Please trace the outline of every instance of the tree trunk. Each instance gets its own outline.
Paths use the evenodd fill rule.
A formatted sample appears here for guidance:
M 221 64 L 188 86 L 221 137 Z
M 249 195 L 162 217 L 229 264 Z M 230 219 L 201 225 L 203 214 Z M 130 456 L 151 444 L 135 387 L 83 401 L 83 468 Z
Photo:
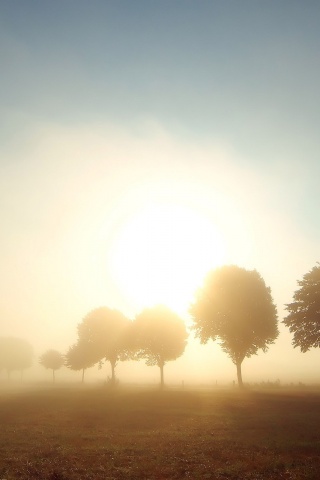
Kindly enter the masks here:
M 53 372 L 53 377 L 52 380 L 54 384 L 55 382 L 55 371 L 54 368 L 52 374 Z
M 83 367 L 82 372 L 82 383 L 84 383 L 84 374 L 85 370 Z
M 164 373 L 163 371 L 164 365 L 162 364 L 159 365 L 160 369 L 160 389 L 162 390 L 164 387 Z
M 239 362 L 236 364 L 237 370 L 237 374 L 238 384 L 239 388 L 243 388 L 242 374 L 241 369 L 241 362 Z
M 110 361 L 111 367 L 111 384 L 114 386 L 116 382 L 115 371 L 116 362 Z

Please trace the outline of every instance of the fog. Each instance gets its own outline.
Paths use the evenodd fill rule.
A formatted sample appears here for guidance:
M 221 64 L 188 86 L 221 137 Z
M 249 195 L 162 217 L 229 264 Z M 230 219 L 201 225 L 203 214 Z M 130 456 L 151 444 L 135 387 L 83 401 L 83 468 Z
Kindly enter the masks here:
M 319 119 L 318 6 L 269 4 L 266 9 L 255 6 L 222 5 L 206 2 L 200 7 L 180 1 L 169 7 L 145 2 L 121 6 L 95 2 L 95 9 L 83 4 L 79 9 L 55 3 L 33 7 L 18 1 L 0 5 L 2 79 L 0 117 L 0 180 L 1 268 L 0 337 L 18 337 L 30 343 L 34 350 L 33 366 L 25 371 L 23 382 L 51 382 L 51 372 L 38 364 L 39 357 L 50 348 L 65 354 L 77 340 L 77 326 L 90 311 L 103 306 L 121 311 L 131 322 L 144 308 L 164 302 L 183 319 L 189 331 L 192 324 L 189 307 L 207 272 L 221 265 L 235 265 L 259 272 L 270 290 L 278 311 L 280 335 L 266 353 L 261 352 L 243 361 L 244 382 L 319 382 L 318 363 L 319 352 L 315 349 L 303 354 L 292 346 L 292 336 L 281 322 L 286 315 L 285 305 L 291 302 L 298 281 L 319 261 Z M 235 366 L 215 341 L 203 346 L 190 334 L 184 355 L 164 365 L 166 384 L 231 384 L 236 378 Z M 115 373 L 121 383 L 158 383 L 159 367 L 147 366 L 141 361 L 119 362 Z M 86 382 L 104 382 L 111 373 L 107 363 L 99 370 L 97 365 L 86 372 Z M 64 367 L 57 371 L 56 382 L 81 382 L 81 372 L 72 372 Z M 20 372 L 11 372 L 11 382 L 20 382 Z M 6 371 L 0 371 L 2 385 L 6 382 Z
M 290 302 L 298 281 L 316 263 L 317 243 L 300 229 L 286 213 L 288 200 L 282 199 L 281 180 L 236 166 L 239 161 L 234 152 L 208 141 L 203 145 L 176 138 L 159 125 L 146 123 L 140 126 L 139 134 L 106 126 L 82 128 L 63 128 L 52 125 L 29 125 L 25 141 L 17 148 L 13 143 L 8 152 L 16 160 L 2 167 L 2 194 L 9 206 L 3 212 L 2 223 L 5 234 L 2 241 L 2 274 L 1 335 L 25 338 L 34 348 L 34 367 L 25 373 L 25 379 L 47 380 L 50 374 L 36 365 L 39 355 L 51 347 L 64 353 L 77 340 L 77 326 L 90 310 L 105 305 L 122 311 L 130 320 L 145 306 L 131 296 L 116 281 L 110 269 L 111 242 L 115 242 L 123 224 L 137 212 L 154 201 L 194 206 L 213 223 L 224 239 L 225 252 L 223 257 L 216 259 L 217 263 L 236 264 L 249 269 L 257 269 L 271 289 L 273 298 L 278 308 L 279 322 L 285 315 L 284 304 Z M 280 323 L 280 335 L 267 354 L 261 353 L 243 361 L 244 377 L 247 382 L 280 380 L 284 382 L 318 381 L 316 351 L 303 354 L 291 347 L 291 335 Z M 167 383 L 216 383 L 231 383 L 235 377 L 234 366 L 215 342 L 204 346 L 191 337 L 183 357 L 166 365 L 165 375 Z M 139 362 L 125 362 L 117 367 L 118 378 L 124 382 L 157 382 L 158 374 L 157 367 L 148 367 Z M 177 283 L 178 312 L 190 328 L 191 322 L 188 310 L 193 297 L 185 298 Z M 108 365 L 99 372 L 95 366 L 85 377 L 103 381 L 108 375 Z M 63 368 L 56 377 L 77 381 L 77 375 Z M 179 180 L 163 181 L 169 171 L 179 173 Z M 138 272 L 128 270 L 133 282 L 139 281 Z M 216 266 L 208 253 L 208 271 Z M 195 157 L 200 162 L 197 169 L 189 167 Z M 130 269 L 130 258 L 126 257 L 126 268 Z M 162 158 L 167 160 L 159 169 Z M 130 166 L 124 161 L 130 156 Z M 181 274 L 188 275 L 188 267 Z M 272 201 L 269 193 L 272 184 Z M 158 276 L 156 271 L 147 274 Z M 104 161 L 112 157 L 112 163 Z M 2 154 L 9 156 L 7 149 Z M 187 250 L 185 260 L 188 265 Z M 190 251 L 191 256 L 198 253 Z

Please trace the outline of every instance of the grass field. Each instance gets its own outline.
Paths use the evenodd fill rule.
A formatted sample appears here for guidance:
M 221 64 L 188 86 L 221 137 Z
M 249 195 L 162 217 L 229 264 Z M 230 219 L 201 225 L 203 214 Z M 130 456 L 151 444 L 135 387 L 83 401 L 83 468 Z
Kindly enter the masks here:
M 49 479 L 53 480 L 82 479 L 174 479 L 182 478 L 203 479 L 320 479 L 320 393 L 303 391 L 296 392 L 279 389 L 275 392 L 257 391 L 240 392 L 236 389 L 192 391 L 167 390 L 162 392 L 150 389 L 119 389 L 112 391 L 105 388 L 61 388 L 57 387 L 36 391 L 1 391 L 0 396 L 0 479 Z

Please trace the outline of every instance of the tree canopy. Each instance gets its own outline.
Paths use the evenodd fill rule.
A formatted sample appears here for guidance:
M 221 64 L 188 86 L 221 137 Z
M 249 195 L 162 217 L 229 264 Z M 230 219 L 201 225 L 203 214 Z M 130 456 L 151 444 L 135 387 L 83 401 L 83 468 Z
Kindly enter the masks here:
M 303 279 L 297 282 L 300 288 L 294 293 L 292 303 L 286 305 L 286 309 L 290 312 L 283 321 L 293 335 L 293 341 L 292 343 L 294 347 L 300 347 L 301 351 L 305 352 L 312 348 L 320 348 L 320 263 L 303 276 Z
M 187 334 L 185 325 L 178 315 L 165 306 L 160 305 L 150 308 L 144 309 L 135 319 L 133 325 L 133 336 L 135 343 L 135 347 L 138 353 L 138 358 L 144 358 L 149 366 L 157 365 L 160 369 L 161 379 L 161 386 L 164 387 L 163 368 L 166 362 L 176 359 L 182 355 L 186 346 Z
M 31 345 L 26 340 L 14 337 L 0 337 L 0 368 L 7 370 L 8 376 L 13 371 L 17 370 L 21 372 L 26 369 L 32 366 L 33 354 L 33 349 Z
M 242 380 L 241 365 L 245 357 L 250 357 L 260 349 L 265 352 L 278 336 L 277 317 L 277 312 L 271 296 L 271 292 L 260 275 L 256 270 L 251 271 L 232 265 L 221 267 L 209 273 L 202 289 L 197 292 L 195 301 L 190 308 L 194 323 L 193 328 L 202 343 L 207 343 L 209 339 L 215 340 L 219 339 L 222 350 L 226 352 L 236 366 L 239 386 L 242 387 Z
M 53 349 L 50 349 L 40 356 L 39 361 L 40 364 L 47 369 L 51 369 L 52 371 L 53 377 L 53 383 L 55 380 L 55 371 L 59 369 L 63 366 L 64 362 L 64 358 L 62 354 L 58 351 Z
M 91 343 L 80 339 L 77 343 L 71 346 L 65 356 L 65 365 L 72 370 L 82 370 L 82 383 L 84 380 L 84 373 L 85 369 L 92 367 L 97 361 L 96 357 L 95 346 Z
M 110 362 L 112 374 L 111 379 L 112 383 L 115 383 L 115 368 L 119 360 L 125 360 L 130 359 L 128 341 L 128 331 L 132 323 L 120 312 L 106 307 L 100 307 L 88 313 L 81 323 L 78 326 L 78 333 L 79 341 L 87 343 L 88 347 L 93 353 L 92 361 L 95 363 L 104 359 Z

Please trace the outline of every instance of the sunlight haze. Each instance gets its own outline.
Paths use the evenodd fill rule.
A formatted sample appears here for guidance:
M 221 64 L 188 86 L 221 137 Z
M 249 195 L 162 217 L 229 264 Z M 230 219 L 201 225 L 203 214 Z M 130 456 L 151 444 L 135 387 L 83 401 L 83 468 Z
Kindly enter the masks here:
M 143 308 L 161 303 L 173 309 L 191 327 L 189 308 L 208 271 L 224 264 L 257 270 L 271 289 L 280 322 L 286 314 L 285 304 L 290 303 L 298 282 L 319 260 L 320 218 L 319 214 L 320 142 L 319 137 L 320 27 L 320 6 L 315 2 L 190 2 L 109 1 L 29 2 L 14 0 L 0 4 L 1 79 L 0 132 L 1 268 L 0 335 L 24 338 L 35 348 L 34 367 L 24 375 L 47 381 L 47 373 L 38 364 L 38 357 L 49 348 L 64 352 L 77 340 L 77 326 L 89 311 L 104 306 L 119 310 L 132 321 Z M 244 360 L 243 369 L 245 381 L 319 382 L 319 353 L 315 348 L 304 354 L 291 346 L 291 333 L 279 322 L 280 335 L 268 351 Z M 191 334 L 184 355 L 166 366 L 166 380 L 170 383 L 232 383 L 235 378 L 234 365 L 216 342 L 202 346 Z M 148 367 L 142 362 L 120 362 L 117 373 L 123 382 L 157 382 L 157 367 Z M 108 366 L 90 368 L 91 379 L 103 380 L 109 373 Z M 77 381 L 77 374 L 64 368 L 60 376 Z

